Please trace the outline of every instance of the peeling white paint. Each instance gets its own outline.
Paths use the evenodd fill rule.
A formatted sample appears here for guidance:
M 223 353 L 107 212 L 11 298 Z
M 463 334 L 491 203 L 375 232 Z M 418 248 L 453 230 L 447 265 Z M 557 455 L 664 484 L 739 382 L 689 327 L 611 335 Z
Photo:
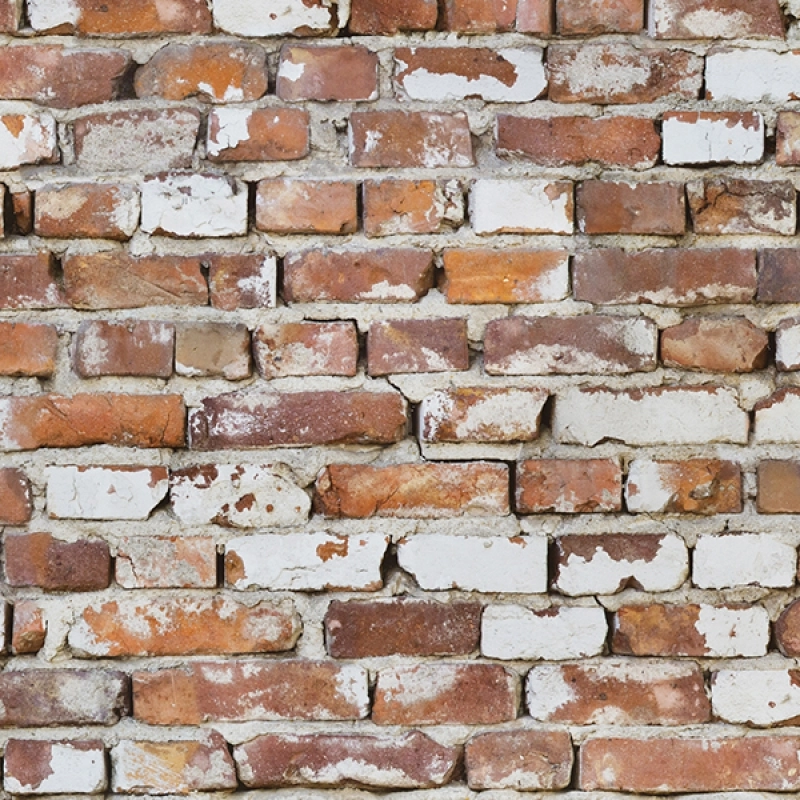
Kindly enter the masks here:
M 718 589 L 740 586 L 755 585 L 767 587 L 792 587 L 797 570 L 797 554 L 794 547 L 778 540 L 770 534 L 756 534 L 738 533 L 713 536 L 707 535 L 699 537 L 694 549 L 692 581 L 701 588 Z
M 474 182 L 471 192 L 470 217 L 475 232 L 480 235 L 499 233 L 554 233 L 569 234 L 573 233 L 572 186 L 537 180 L 507 180 L 479 179 Z
M 707 98 L 719 102 L 730 101 L 783 103 L 796 99 L 800 82 L 800 53 L 793 51 L 782 53 L 759 49 L 738 48 L 709 53 L 706 59 L 705 77 Z
M 757 126 L 746 125 L 737 118 L 741 115 L 734 113 L 720 119 L 717 114 L 699 117 L 696 121 L 683 120 L 677 115 L 665 115 L 662 126 L 663 156 L 665 163 L 672 165 L 726 163 L 751 164 L 763 160 L 765 143 L 764 122 L 762 115 L 757 113 Z
M 712 705 L 714 716 L 726 722 L 738 724 L 750 724 L 760 726 L 770 726 L 783 723 L 800 717 L 800 686 L 796 670 L 783 669 L 771 670 L 721 669 L 713 674 L 711 688 Z
M 80 21 L 81 11 L 79 4 L 74 0 L 27 0 L 27 14 L 31 27 L 36 31 L 48 31 L 64 25 L 74 27 Z
M 52 742 L 49 764 L 50 774 L 39 783 L 34 785 L 24 783 L 10 772 L 7 759 L 4 777 L 4 789 L 13 794 L 29 795 L 36 794 L 82 794 L 91 794 L 104 791 L 107 785 L 104 751 L 102 745 L 98 744 L 87 749 L 80 749 L 67 742 Z
M 250 139 L 249 124 L 253 114 L 252 109 L 232 108 L 219 108 L 214 110 L 209 114 L 208 133 L 206 148 L 209 156 L 218 156 L 225 151 L 234 149 L 241 143 Z
M 726 658 L 739 656 L 748 657 L 762 656 L 766 654 L 770 632 L 769 613 L 762 607 L 738 608 L 718 607 L 707 605 L 701 605 L 695 628 L 705 639 L 707 654 L 712 657 Z
M 779 400 L 771 402 L 771 404 L 761 408 L 757 408 L 755 412 L 755 441 L 759 443 L 800 443 L 800 427 L 797 422 L 800 417 L 800 390 L 790 390 Z
M 228 33 L 248 37 L 267 37 L 291 34 L 305 28 L 317 33 L 325 33 L 332 29 L 332 9 L 337 4 L 328 0 L 321 0 L 317 2 L 305 2 L 301 0 L 272 0 L 268 5 L 262 0 L 215 0 L 213 7 L 214 26 Z
M 0 169 L 14 169 L 23 165 L 52 160 L 56 154 L 56 123 L 53 117 L 45 115 L 36 116 L 26 115 L 0 115 Z M 18 133 L 12 132 L 20 121 L 22 126 Z

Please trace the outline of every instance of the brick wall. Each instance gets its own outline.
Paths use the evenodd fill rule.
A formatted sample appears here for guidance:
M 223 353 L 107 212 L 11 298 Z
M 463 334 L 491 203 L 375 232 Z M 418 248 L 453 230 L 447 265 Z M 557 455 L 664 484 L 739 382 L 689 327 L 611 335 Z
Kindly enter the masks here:
M 282 797 L 340 798 L 342 786 L 460 800 L 491 790 L 643 794 L 799 791 L 800 609 L 796 562 L 800 528 L 800 277 L 796 188 L 800 158 L 800 60 L 795 0 L 582 0 L 85 0 L 0 0 L 0 511 L 3 589 L 0 742 L 6 794 L 180 794 L 286 789 Z

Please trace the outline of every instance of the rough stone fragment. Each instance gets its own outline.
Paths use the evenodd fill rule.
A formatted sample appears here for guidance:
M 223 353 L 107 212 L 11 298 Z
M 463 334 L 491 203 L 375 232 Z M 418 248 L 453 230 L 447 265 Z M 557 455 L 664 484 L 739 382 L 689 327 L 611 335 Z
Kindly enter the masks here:
M 720 3 L 713 0 L 653 0 L 649 9 L 650 16 L 648 23 L 650 35 L 660 39 L 726 39 L 749 38 L 784 38 L 784 29 L 778 0 L 726 0 Z
M 74 369 L 83 379 L 111 375 L 168 378 L 172 375 L 175 337 L 174 326 L 169 323 L 142 321 L 111 322 L 100 320 L 86 320 L 80 324 L 73 340 L 72 356 Z
M 709 589 L 718 589 L 749 585 L 769 587 L 789 587 L 793 585 L 797 570 L 797 554 L 795 548 L 768 534 L 737 533 L 718 535 L 703 535 L 699 537 L 693 551 L 693 562 L 692 581 L 697 587 Z
M 682 235 L 686 227 L 686 210 L 683 184 L 670 182 L 649 182 L 635 183 L 600 180 L 588 180 L 579 184 L 576 197 L 577 219 L 578 229 L 585 234 L 633 234 Z
M 360 45 L 328 46 L 324 47 L 286 44 L 281 48 L 276 85 L 276 95 L 284 101 L 370 101 L 378 98 L 378 58 L 377 54 Z
M 220 377 L 230 380 L 243 380 L 251 375 L 250 332 L 246 325 L 220 322 L 178 323 L 175 332 L 175 370 L 177 374 L 192 377 Z
M 644 25 L 644 0 L 556 0 L 556 13 L 558 24 L 558 32 L 563 35 L 594 35 L 602 33 L 639 33 Z
M 27 164 L 52 163 L 58 161 L 58 151 L 55 119 L 48 115 L 5 114 L 0 116 L 0 170 L 11 170 Z
M 104 745 L 99 740 L 71 741 L 27 740 L 11 739 L 4 746 L 3 783 L 5 790 L 16 795 L 61 794 L 90 794 L 106 791 L 107 780 Z
M 516 480 L 515 508 L 518 513 L 524 514 L 553 512 L 560 513 L 610 512 L 621 510 L 622 473 L 618 459 L 569 460 L 563 459 L 540 459 L 522 461 L 517 465 Z
M 371 322 L 367 340 L 367 371 L 372 376 L 401 373 L 462 371 L 469 368 L 469 349 L 466 320 L 453 318 L 437 319 L 412 319 Z
M 460 184 L 456 181 L 438 182 L 431 180 L 386 179 L 377 181 L 369 180 L 363 182 L 363 219 L 364 233 L 368 236 L 384 236 L 407 233 L 436 233 L 451 228 L 458 228 L 464 222 L 464 200 Z
M 273 108 L 249 109 L 231 107 L 214 109 L 210 112 L 206 145 L 207 157 L 213 162 L 296 160 L 304 158 L 309 153 L 309 116 L 306 110 Z
M 87 467 L 83 466 L 52 466 L 46 468 L 46 498 L 48 514 L 51 518 L 112 520 L 117 519 L 147 519 L 154 508 L 165 497 L 168 487 L 168 471 L 166 467 L 106 466 Z
M 269 379 L 291 376 L 324 375 L 338 375 L 351 376 L 356 374 L 358 357 L 358 339 L 355 325 L 351 322 L 291 322 L 287 323 L 267 323 L 256 329 L 253 335 L 253 353 L 259 373 Z
M 780 652 L 788 657 L 794 657 L 800 654 L 800 603 L 794 599 L 783 611 L 775 624 L 775 636 Z
M 124 589 L 151 588 L 215 588 L 217 584 L 217 552 L 214 540 L 208 536 L 161 536 L 148 535 L 123 537 L 118 540 L 115 562 L 115 580 Z
M 33 506 L 30 484 L 24 472 L 20 469 L 9 467 L 0 468 L 0 524 L 7 525 L 21 525 L 28 521 L 31 517 Z
M 798 684 L 798 671 L 794 669 L 770 669 L 756 670 L 731 668 L 714 671 L 711 678 L 711 696 L 714 716 L 726 722 L 767 727 L 782 724 L 795 725 L 800 714 L 800 688 Z
M 433 30 L 436 26 L 438 11 L 436 0 L 408 0 L 400 4 L 390 0 L 352 0 L 349 27 L 352 34 L 393 35 L 400 31 Z
M 324 0 L 288 0 L 277 7 L 271 6 L 271 11 L 267 13 L 261 0 L 215 0 L 213 8 L 213 17 L 215 26 L 226 33 L 247 37 L 267 37 L 289 35 L 305 36 L 326 35 L 333 33 L 346 22 L 346 6 L 335 1 L 329 3 Z
M 662 125 L 663 157 L 666 164 L 710 164 L 725 163 L 752 164 L 760 162 L 764 155 L 764 119 L 759 112 L 701 112 L 676 111 L 665 113 Z
M 310 181 L 290 179 L 266 179 L 258 182 L 256 190 L 256 228 L 265 232 L 305 234 L 343 234 L 354 233 L 358 227 L 357 186 L 353 181 Z
M 769 460 L 759 462 L 757 474 L 757 506 L 759 513 L 800 513 L 800 463 L 795 461 Z
M 470 218 L 474 231 L 480 235 L 503 233 L 552 233 L 571 234 L 573 230 L 574 205 L 572 184 L 568 182 L 554 182 L 539 180 L 509 180 L 479 179 L 474 182 L 470 194 Z
M 786 387 L 780 389 L 768 398 L 757 403 L 755 407 L 755 441 L 761 443 L 775 442 L 780 443 L 795 443 L 800 441 L 800 431 L 796 425 L 797 415 L 800 410 L 800 388 Z
M 258 255 L 214 254 L 203 258 L 208 266 L 208 278 L 211 305 L 215 308 L 227 311 L 249 308 L 268 308 L 275 307 L 277 303 L 277 267 L 276 258 L 271 255 Z
M 58 308 L 66 305 L 63 291 L 57 280 L 53 255 L 47 252 L 41 252 L 36 254 L 0 255 L 0 309 L 37 309 Z
M 13 655 L 37 653 L 44 646 L 47 632 L 47 622 L 41 606 L 34 600 L 19 600 L 14 604 L 13 609 L 11 651 Z

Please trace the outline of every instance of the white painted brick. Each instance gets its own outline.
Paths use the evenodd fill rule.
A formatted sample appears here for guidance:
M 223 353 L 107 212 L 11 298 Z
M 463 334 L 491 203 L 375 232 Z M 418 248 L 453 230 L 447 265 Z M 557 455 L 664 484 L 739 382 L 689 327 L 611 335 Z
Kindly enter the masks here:
M 236 528 L 285 527 L 304 524 L 307 520 L 310 507 L 310 499 L 307 493 L 292 481 L 290 471 L 281 464 L 260 466 L 250 465 L 215 464 L 194 468 L 173 474 L 170 489 L 170 499 L 173 511 L 182 523 L 190 525 L 216 524 Z
M 616 391 L 602 388 L 570 389 L 556 399 L 552 433 L 557 442 L 593 446 L 604 440 L 618 440 L 630 445 L 681 444 L 699 444 L 716 442 L 747 443 L 749 420 L 747 413 L 738 406 L 736 392 L 725 387 L 660 387 L 651 389 Z
M 713 674 L 711 684 L 711 697 L 714 716 L 729 723 L 769 726 L 796 720 L 800 715 L 800 687 L 796 679 L 796 669 L 762 670 L 740 670 L 722 669 Z
M 756 584 L 765 587 L 789 587 L 793 585 L 796 572 L 797 553 L 793 547 L 767 534 L 727 534 L 714 536 L 700 536 L 694 550 L 692 583 L 702 588 L 717 589 Z
M 153 468 L 118 466 L 111 467 L 55 466 L 46 468 L 46 499 L 48 512 L 51 517 L 69 519 L 114 520 L 146 520 L 154 508 L 166 495 L 169 483 L 167 470 L 161 466 Z
M 288 0 L 265 7 L 263 0 L 214 0 L 213 9 L 213 18 L 216 27 L 227 33 L 249 37 L 265 37 L 291 34 L 302 29 L 312 33 L 322 34 L 331 31 L 331 5 L 336 6 L 339 27 L 346 25 L 349 3 L 321 2 L 298 0 Z
M 36 755 L 46 757 L 49 748 L 49 759 L 46 766 L 41 762 L 34 764 L 26 763 L 18 774 L 14 774 L 15 764 L 8 764 L 12 759 L 7 757 L 4 763 L 4 787 L 7 792 L 20 795 L 61 794 L 90 794 L 105 791 L 107 783 L 104 749 L 102 743 L 36 742 L 40 746 Z
M 771 398 L 763 403 L 756 406 L 755 415 L 755 441 L 761 443 L 800 443 L 800 426 L 797 421 L 800 417 L 800 389 L 790 388 L 784 390 L 780 390 Z
M 723 116 L 716 114 L 699 114 L 697 120 L 687 120 L 683 114 L 665 114 L 662 126 L 663 158 L 666 164 L 697 164 L 728 163 L 747 164 L 760 162 L 764 154 L 764 121 L 760 114 L 751 115 L 756 124 L 752 125 L 741 119 L 742 115 L 737 113 Z
M 593 656 L 602 652 L 607 636 L 607 624 L 604 609 L 598 606 L 588 607 L 561 607 L 540 611 L 535 611 L 519 606 L 490 605 L 485 608 L 482 619 L 481 651 L 486 657 L 510 660 L 520 659 L 531 660 L 560 660 Z
M 800 82 L 800 53 L 793 51 L 778 53 L 760 49 L 744 49 L 728 49 L 709 54 L 706 59 L 706 98 L 713 101 L 772 102 L 781 103 L 795 100 Z
M 14 169 L 23 165 L 55 160 L 57 153 L 56 123 L 53 117 L 45 115 L 36 116 L 23 114 L 0 116 L 0 169 Z
M 786 320 L 776 330 L 776 362 L 779 369 L 789 371 L 800 370 L 800 320 Z
M 75 0 L 27 0 L 26 5 L 27 17 L 32 28 L 36 31 L 45 31 L 64 26 L 73 26 L 77 24 L 81 15 L 80 7 Z
M 238 236 L 247 232 L 248 194 L 245 184 L 233 178 L 211 175 L 167 173 L 146 179 L 142 185 L 142 208 L 141 227 L 144 232 L 162 234 L 188 238 Z
M 226 580 L 233 589 L 263 588 L 273 590 L 317 591 L 325 589 L 374 590 L 382 587 L 381 564 L 388 545 L 388 536 L 376 533 L 343 536 L 323 532 L 317 533 L 306 532 L 299 534 L 260 534 L 232 539 L 226 545 Z
M 758 657 L 766 654 L 770 636 L 770 620 L 766 609 L 760 606 L 754 606 L 747 608 L 736 608 L 701 604 L 695 628 L 700 635 L 704 637 L 708 656 L 720 658 L 745 657 Z
M 440 534 L 409 536 L 398 543 L 397 550 L 400 567 L 412 574 L 421 588 L 427 590 L 461 589 L 467 591 L 515 593 L 543 593 L 547 591 L 547 541 L 545 537 L 533 536 L 506 538 Z
M 556 183 L 538 180 L 507 180 L 479 179 L 474 182 L 470 193 L 471 222 L 476 234 L 513 233 L 548 233 L 569 234 L 573 232 L 573 210 L 572 185 L 564 182 Z

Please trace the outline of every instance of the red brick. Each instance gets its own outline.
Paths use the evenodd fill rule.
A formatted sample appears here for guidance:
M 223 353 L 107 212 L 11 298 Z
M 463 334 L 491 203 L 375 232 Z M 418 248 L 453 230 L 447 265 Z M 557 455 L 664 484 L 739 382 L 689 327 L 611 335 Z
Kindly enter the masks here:
M 506 789 L 522 791 L 540 790 L 549 791 L 566 788 L 570 783 L 573 760 L 573 750 L 570 735 L 565 731 L 513 730 L 515 731 L 483 733 L 474 736 L 467 741 L 465 748 L 465 757 L 468 787 L 473 790 L 496 789 Z
M 266 179 L 258 182 L 256 189 L 256 212 L 255 227 L 259 230 L 275 233 L 289 233 L 348 234 L 356 231 L 358 224 L 357 197 L 357 185 L 352 182 L 303 181 L 291 179 Z
M 320 734 L 297 735 L 269 734 L 259 736 L 236 748 L 234 752 L 242 782 L 249 788 L 266 788 L 297 785 L 350 786 L 408 789 L 440 786 L 448 782 L 455 770 L 460 748 L 441 745 L 418 730 L 399 735 L 382 737 L 360 735 Z
M 661 335 L 661 358 L 666 366 L 720 372 L 749 372 L 763 368 L 767 365 L 769 353 L 769 341 L 767 333 L 754 325 L 744 317 L 721 319 L 697 317 L 687 319 L 679 325 L 665 329 Z
M 109 587 L 111 564 L 109 546 L 103 541 L 82 539 L 72 542 L 60 541 L 48 533 L 31 533 L 5 536 L 5 572 L 9 585 L 23 587 L 32 586 L 51 591 L 95 591 Z
M 518 0 L 445 0 L 442 9 L 441 27 L 446 30 L 464 33 L 482 33 L 486 34 L 513 30 L 517 11 Z
M 11 643 L 12 653 L 16 655 L 37 653 L 44 645 L 47 631 L 47 624 L 41 606 L 35 600 L 22 600 L 16 602 L 13 607 L 12 639 Z
M 506 465 L 481 462 L 460 464 L 425 463 L 377 467 L 362 465 L 334 464 L 326 467 L 317 477 L 314 504 L 315 511 L 329 517 L 344 518 L 390 517 L 439 518 L 467 515 L 503 515 L 509 513 L 508 488 L 508 473 Z
M 758 259 L 758 288 L 757 301 L 767 303 L 793 303 L 800 302 L 800 253 L 793 248 L 786 249 L 766 249 L 759 252 Z
M 800 164 L 800 112 L 790 111 L 780 111 L 777 116 L 776 133 L 776 163 L 780 166 L 790 166 Z
M 415 725 L 438 724 L 462 725 L 493 724 L 514 720 L 518 714 L 517 677 L 499 665 L 471 663 L 426 663 L 379 670 L 373 705 L 372 719 L 378 725 Z
M 378 55 L 359 45 L 329 46 L 325 47 L 284 44 L 281 50 L 277 77 L 276 92 L 279 98 L 286 101 L 367 101 L 376 99 L 378 95 Z
M 473 602 L 457 602 L 443 603 L 407 598 L 394 598 L 385 600 L 365 602 L 354 601 L 344 602 L 335 600 L 329 605 L 324 621 L 327 650 L 332 657 L 350 659 L 395 655 L 429 656 L 436 655 L 468 655 L 479 648 L 481 604 Z
M 654 0 L 650 12 L 650 34 L 661 39 L 693 39 L 780 38 L 784 38 L 784 27 L 778 0 L 689 0 Z
M 31 519 L 33 505 L 30 484 L 24 472 L 20 469 L 9 467 L 0 468 L 0 523 L 6 525 L 20 525 Z
M 731 790 L 796 791 L 800 784 L 800 778 L 796 766 L 800 738 L 783 736 L 753 737 L 707 737 L 635 739 L 628 738 L 590 739 L 581 746 L 579 766 L 580 788 L 585 791 L 617 791 L 654 794 L 690 792 L 719 792 Z
M 516 28 L 519 33 L 527 33 L 551 34 L 553 30 L 553 23 L 554 13 L 553 6 L 554 0 L 517 0 Z
M 196 725 L 206 722 L 294 719 L 301 720 L 352 720 L 364 718 L 368 714 L 367 672 L 356 665 L 340 666 L 331 662 L 317 662 L 305 660 L 262 661 L 199 662 L 180 668 L 132 672 L 134 716 L 140 722 L 153 725 Z
M 706 305 L 713 303 L 747 303 L 753 299 L 756 288 L 755 255 L 753 251 L 729 249 L 655 249 L 633 252 L 612 248 L 576 254 L 573 263 L 574 296 L 576 300 L 599 304 L 641 303 L 646 302 L 672 306 Z
M 636 234 L 683 235 L 686 227 L 686 211 L 683 183 L 642 183 L 614 182 L 599 180 L 589 180 L 579 184 L 576 196 L 578 227 L 583 234 Z
M 466 319 L 433 319 L 377 321 L 370 325 L 367 341 L 367 371 L 373 376 L 398 373 L 458 371 L 469 369 L 469 350 Z
M 113 100 L 119 98 L 124 77 L 132 62 L 130 54 L 120 49 L 66 49 L 60 45 L 47 45 L 27 44 L 19 47 L 4 47 L 0 52 L 0 98 L 8 100 L 31 100 L 42 106 L 68 108 Z
M 800 513 L 800 461 L 765 460 L 760 462 L 758 466 L 757 477 L 758 488 L 757 493 L 757 508 L 760 513 Z
M 653 166 L 656 162 L 660 151 L 661 139 L 652 120 L 624 116 L 599 118 L 568 116 L 545 118 L 531 118 L 497 114 L 497 152 L 504 156 L 520 156 L 543 166 L 581 165 L 592 161 L 604 166 L 641 169 Z
M 466 115 L 461 112 L 450 114 L 434 112 L 390 111 L 355 111 L 350 118 L 350 160 L 354 167 L 468 167 L 474 164 L 470 131 Z
M 71 397 L 52 394 L 0 398 L 0 412 L 5 418 L 5 427 L 0 436 L 0 448 L 7 450 L 28 450 L 43 447 L 79 447 L 102 444 L 130 447 L 182 447 L 184 442 L 185 414 L 182 397 L 175 395 L 78 394 Z
M 175 370 L 177 374 L 192 377 L 220 377 L 230 380 L 243 380 L 251 375 L 250 332 L 246 325 L 217 322 L 179 323 L 175 331 Z
M 301 109 L 264 108 L 260 109 L 244 109 L 234 106 L 214 109 L 209 115 L 208 132 L 206 147 L 208 159 L 214 162 L 297 160 L 309 155 L 309 113 Z M 236 134 L 231 136 L 227 126 L 235 128 Z M 246 130 L 246 136 L 240 136 Z
M 333 444 L 389 444 L 404 438 L 407 422 L 405 402 L 399 393 L 359 391 L 350 392 L 322 391 L 279 394 L 229 394 L 204 399 L 200 408 L 190 413 L 190 448 L 198 450 L 263 447 L 287 445 L 298 446 Z M 228 421 L 232 415 L 237 421 L 233 428 Z
M 290 322 L 261 325 L 253 334 L 253 351 L 259 374 L 268 379 L 281 377 L 313 375 L 335 375 L 354 376 L 357 370 L 358 340 L 355 325 L 351 322 Z
M 217 254 L 203 257 L 202 260 L 208 267 L 211 306 L 226 311 L 248 308 L 267 308 L 276 306 L 277 278 L 276 260 L 274 256 L 252 254 L 248 255 L 226 254 Z
M 115 562 L 115 580 L 122 588 L 215 588 L 217 584 L 217 554 L 214 539 L 206 536 L 162 536 L 149 535 L 124 537 L 118 541 Z
M 267 93 L 268 81 L 265 52 L 260 46 L 244 43 L 208 43 L 192 44 L 170 43 L 153 55 L 147 63 L 138 70 L 134 84 L 137 97 L 158 97 L 168 100 L 181 100 L 195 96 L 207 102 L 225 103 L 257 100 Z
M 74 338 L 72 352 L 74 369 L 83 378 L 116 375 L 169 378 L 172 374 L 175 333 L 174 326 L 170 323 L 141 321 L 113 322 L 88 320 L 81 323 Z
M 517 466 L 515 508 L 522 514 L 551 512 L 560 513 L 612 512 L 622 510 L 622 474 L 619 462 L 615 459 L 572 460 L 558 459 L 540 459 L 520 462 Z
M 375 34 L 392 35 L 402 30 L 433 30 L 436 25 L 438 13 L 436 0 L 412 0 L 399 4 L 391 0 L 352 0 L 349 31 L 354 34 Z
M 488 374 L 511 375 L 546 374 L 578 374 L 582 373 L 621 374 L 651 370 L 656 368 L 657 331 L 653 322 L 642 318 L 628 318 L 592 315 L 573 317 L 510 317 L 493 320 L 487 324 L 484 346 L 484 368 Z
M 383 236 L 406 233 L 436 233 L 451 227 L 458 227 L 463 222 L 464 210 L 460 186 L 454 181 L 443 183 L 430 180 L 411 180 L 390 179 L 377 181 L 365 181 L 363 185 L 364 231 L 367 236 Z
M 796 599 L 788 605 L 781 614 L 775 624 L 775 636 L 780 652 L 784 655 L 790 657 L 800 655 L 800 605 Z
M 332 251 L 315 249 L 287 255 L 284 261 L 284 298 L 287 303 L 318 302 L 401 302 L 419 300 L 433 285 L 434 270 L 432 251 L 406 248 L 392 249 L 387 248 L 367 251 Z
M 136 257 L 120 251 L 114 251 L 68 256 L 63 263 L 65 293 L 69 304 L 78 309 L 93 310 L 131 308 L 168 305 L 179 306 L 193 305 L 204 306 L 208 304 L 208 288 L 201 270 L 201 258 L 186 256 L 148 256 Z
M 81 741 L 62 741 L 9 739 L 5 746 L 4 757 L 3 782 L 6 789 L 16 795 L 58 793 L 90 794 L 104 791 L 107 787 L 107 771 L 104 746 L 101 740 Z
M 559 33 L 565 35 L 595 35 L 605 33 L 639 33 L 644 26 L 644 0 L 556 0 L 556 14 Z
M 36 309 L 59 308 L 66 306 L 63 293 L 56 278 L 53 256 L 45 251 L 31 255 L 0 255 L 0 309 Z
M 54 373 L 58 346 L 58 329 L 51 325 L 17 322 L 0 322 L 0 375 L 48 377 Z
M 33 229 L 33 192 L 27 190 L 9 191 L 11 202 L 11 217 L 6 227 L 5 234 L 12 233 L 19 235 L 27 235 L 31 233 Z
M 14 32 L 19 28 L 20 9 L 21 3 L 17 0 L 0 0 L 0 32 Z

